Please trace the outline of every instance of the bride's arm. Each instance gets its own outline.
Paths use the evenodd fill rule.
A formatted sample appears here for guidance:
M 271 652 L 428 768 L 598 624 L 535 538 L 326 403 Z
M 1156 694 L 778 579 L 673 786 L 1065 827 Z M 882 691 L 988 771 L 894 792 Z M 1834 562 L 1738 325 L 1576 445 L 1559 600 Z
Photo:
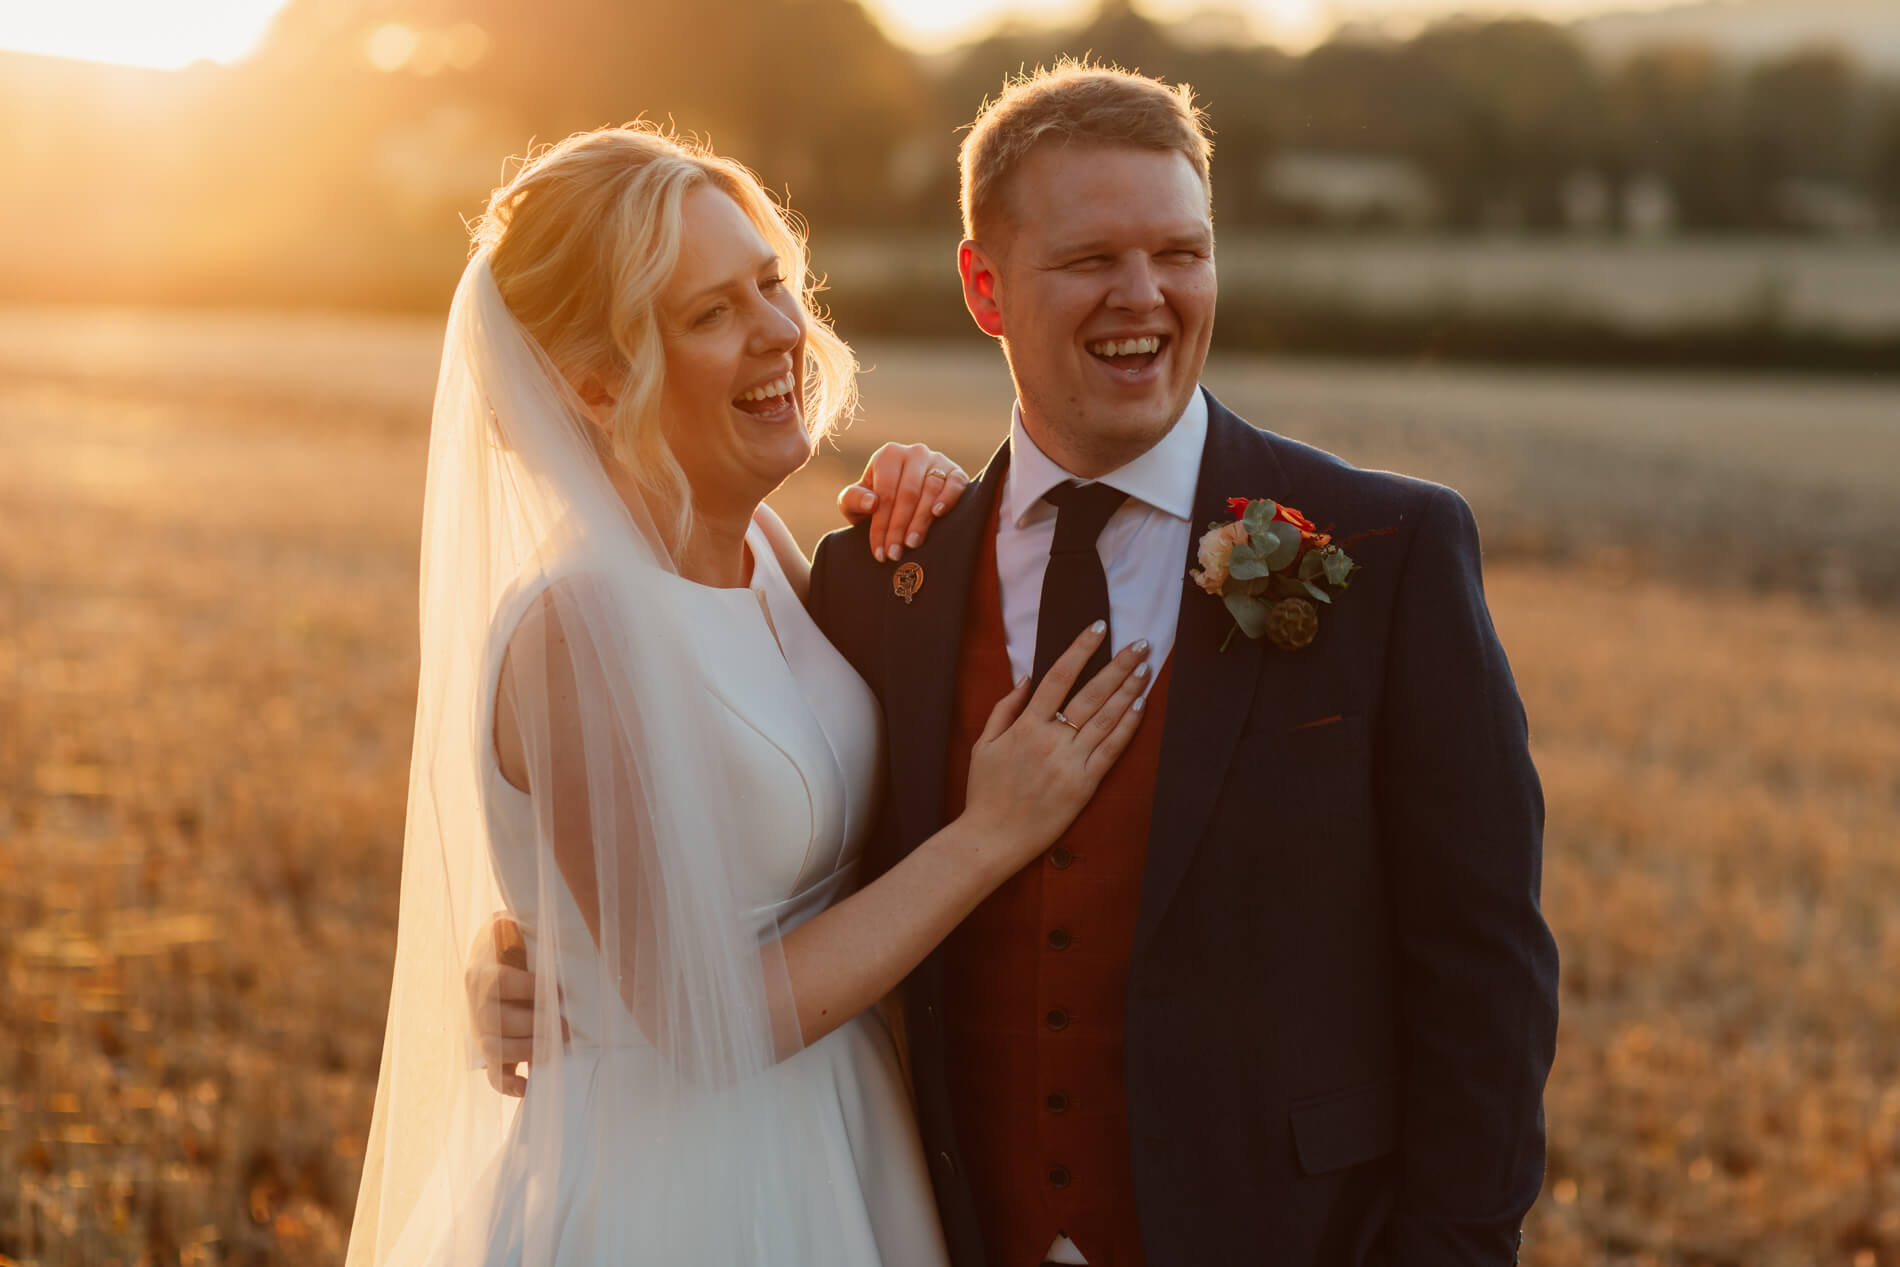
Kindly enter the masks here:
M 957 463 L 923 443 L 901 445 L 887 441 L 872 454 L 858 483 L 839 491 L 837 501 L 839 512 L 852 525 L 870 518 L 870 543 L 878 561 L 898 561 L 906 548 L 918 547 L 927 536 L 933 521 L 947 514 L 958 504 L 970 478 Z
M 1058 707 L 1101 636 L 1091 629 L 1060 659 L 1031 698 L 1026 681 L 1000 701 L 973 752 L 967 810 L 870 885 L 761 949 L 772 1033 L 781 1058 L 815 1042 L 889 993 L 982 900 L 1064 831 L 1132 737 L 1141 715 L 1138 702 L 1147 678 L 1145 646 L 1128 647 L 1075 696 L 1063 711 L 1080 729 L 1054 720 Z M 546 644 L 550 763 L 527 759 L 516 713 L 498 711 L 497 748 L 504 776 L 526 788 L 531 768 L 546 767 L 555 859 L 598 947 L 601 943 L 595 836 L 581 713 L 583 692 L 568 666 L 572 652 L 553 603 L 544 601 L 531 610 L 503 662 L 502 692 L 515 693 L 515 645 L 526 637 Z M 649 1038 L 664 1042 L 668 1025 L 691 1017 L 670 1017 L 660 998 L 676 991 L 656 973 L 667 917 L 662 886 L 645 875 L 637 842 L 623 842 L 615 900 L 623 916 L 618 970 L 622 999 Z M 471 1008 L 483 1020 L 504 1010 L 477 998 Z M 518 1007 L 528 1001 L 519 993 L 493 1001 Z M 483 1050 L 494 1048 L 500 1036 L 482 1033 Z M 637 783 L 633 771 L 619 770 L 613 778 Z
M 1068 827 L 1133 736 L 1149 671 L 1143 642 L 1124 649 L 1066 705 L 1061 703 L 1102 636 L 1090 629 L 1063 655 L 1031 696 L 1026 678 L 996 705 L 972 753 L 965 811 L 864 888 L 788 933 L 778 944 L 786 970 L 767 979 L 787 982 L 792 998 L 773 998 L 774 1034 L 782 1056 L 812 1044 L 869 1008 L 900 984 L 990 893 L 1032 861 Z
M 923 444 L 901 445 L 888 441 L 872 454 L 858 483 L 840 490 L 837 499 L 838 511 L 850 525 L 871 519 L 870 540 L 875 553 L 896 562 L 905 546 L 916 547 L 928 536 L 932 522 L 956 507 L 969 483 L 968 475 L 953 460 Z M 802 602 L 808 598 L 810 562 L 782 520 L 770 506 L 762 503 L 755 517 L 765 531 L 784 572 Z

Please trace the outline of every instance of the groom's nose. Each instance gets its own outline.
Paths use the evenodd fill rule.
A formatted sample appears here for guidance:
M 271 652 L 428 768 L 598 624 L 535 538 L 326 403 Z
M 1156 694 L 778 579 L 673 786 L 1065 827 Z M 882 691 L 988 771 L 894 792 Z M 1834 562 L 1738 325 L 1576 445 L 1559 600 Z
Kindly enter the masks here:
M 1154 262 L 1145 252 L 1131 252 L 1118 262 L 1106 304 L 1111 308 L 1132 312 L 1149 312 L 1161 306 L 1165 301 L 1159 282 Z

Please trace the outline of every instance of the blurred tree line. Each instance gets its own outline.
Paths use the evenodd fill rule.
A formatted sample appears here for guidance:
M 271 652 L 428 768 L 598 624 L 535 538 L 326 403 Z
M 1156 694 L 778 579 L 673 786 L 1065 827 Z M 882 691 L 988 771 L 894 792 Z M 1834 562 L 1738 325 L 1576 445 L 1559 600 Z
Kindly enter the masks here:
M 1245 41 L 1196 39 L 1109 0 L 1078 30 L 1006 28 L 975 44 L 928 58 L 891 42 L 855 0 L 439 0 L 291 0 L 257 54 L 238 65 L 159 74 L 8 57 L 0 64 L 1 294 L 33 297 L 307 300 L 439 304 L 466 249 L 456 217 L 472 217 L 502 175 L 502 158 L 540 140 L 642 114 L 670 119 L 752 165 L 814 223 L 820 241 L 874 229 L 955 232 L 957 130 L 1010 71 L 1081 52 L 1194 85 L 1216 129 L 1216 211 L 1224 231 L 1297 222 L 1381 224 L 1397 213 L 1377 182 L 1398 171 L 1438 231 L 1639 229 L 1655 219 L 1640 194 L 1666 199 L 1669 227 L 1693 233 L 1900 225 L 1900 85 L 1859 70 L 1849 51 L 1814 47 L 1743 67 L 1696 46 L 1657 47 L 1602 65 L 1564 28 L 1533 20 L 1445 20 L 1404 41 L 1347 32 L 1299 57 Z M 1300 180 L 1351 184 L 1371 171 L 1372 197 L 1302 203 Z

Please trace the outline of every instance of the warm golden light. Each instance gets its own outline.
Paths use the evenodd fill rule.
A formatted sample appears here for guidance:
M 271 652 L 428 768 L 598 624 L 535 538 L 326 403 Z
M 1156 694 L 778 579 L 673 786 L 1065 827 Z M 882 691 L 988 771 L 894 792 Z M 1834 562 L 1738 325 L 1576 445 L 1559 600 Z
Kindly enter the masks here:
M 1661 8 L 1677 0 L 1132 0 L 1136 11 L 1159 22 L 1188 20 L 1214 12 L 1234 15 L 1253 36 L 1291 49 L 1304 49 L 1323 40 L 1345 22 L 1388 22 L 1403 30 L 1454 12 L 1528 13 L 1560 22 L 1599 11 Z M 862 0 L 865 6 L 893 37 L 918 48 L 941 49 L 983 35 L 1008 19 L 1048 25 L 1071 24 L 1086 17 L 1102 0 Z
M 402 23 L 388 23 L 374 29 L 367 38 L 365 51 L 369 64 L 385 73 L 405 70 L 425 76 L 450 68 L 466 71 L 479 63 L 488 52 L 491 39 L 481 27 L 469 22 L 460 22 L 444 27 L 415 27 Z
M 0 6 L 0 49 L 167 69 L 180 68 L 200 60 L 235 61 L 252 50 L 287 0 L 177 0 L 163 4 L 145 0 L 22 0 Z
M 204 59 L 226 62 L 240 59 L 256 45 L 284 0 L 19 0 L 0 5 L 0 49 L 160 68 L 179 68 Z M 1230 0 L 1225 6 L 1202 0 L 1135 0 L 1135 9 L 1158 20 L 1178 20 L 1215 7 L 1239 15 L 1257 36 L 1290 47 L 1309 46 L 1346 20 L 1416 21 L 1461 9 L 1528 11 L 1559 19 L 1610 8 L 1653 8 L 1669 0 Z M 1006 19 L 1059 26 L 1083 19 L 1101 0 L 861 0 L 892 36 L 919 48 L 942 48 L 982 35 Z M 377 27 L 366 40 L 363 53 L 370 66 L 425 75 L 474 66 L 489 52 L 488 36 L 467 21 L 427 29 L 394 22 Z

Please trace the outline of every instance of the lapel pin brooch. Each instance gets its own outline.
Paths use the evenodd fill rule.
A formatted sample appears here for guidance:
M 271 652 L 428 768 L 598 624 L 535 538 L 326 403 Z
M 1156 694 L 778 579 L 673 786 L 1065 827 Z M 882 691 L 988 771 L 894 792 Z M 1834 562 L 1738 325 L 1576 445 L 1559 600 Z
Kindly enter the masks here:
M 922 589 L 924 578 L 923 568 L 915 561 L 902 563 L 894 572 L 892 578 L 893 592 L 907 605 L 911 604 L 915 596 Z

